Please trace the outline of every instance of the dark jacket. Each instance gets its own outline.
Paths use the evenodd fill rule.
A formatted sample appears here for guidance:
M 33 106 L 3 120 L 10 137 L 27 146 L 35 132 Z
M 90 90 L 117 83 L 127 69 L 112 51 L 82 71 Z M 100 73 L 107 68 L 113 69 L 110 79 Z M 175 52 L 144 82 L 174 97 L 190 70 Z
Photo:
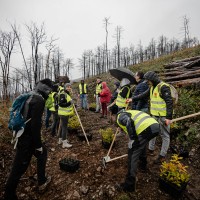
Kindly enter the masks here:
M 132 105 L 132 109 L 135 110 L 140 110 L 144 108 L 148 108 L 148 99 L 150 98 L 146 97 L 141 99 L 135 100 L 133 101 Z M 146 81 L 142 80 L 140 80 L 137 85 L 133 94 L 133 99 L 135 95 L 136 96 L 137 96 L 145 92 L 149 87 Z
M 167 110 L 166 118 L 168 119 L 172 119 L 173 111 L 173 100 L 171 95 L 171 91 L 169 87 L 165 85 L 164 84 L 161 88 L 160 95 L 161 93 L 161 98 L 163 98 L 166 104 L 166 112 Z M 145 92 L 139 95 L 132 98 L 133 100 L 134 101 L 149 97 L 150 97 L 150 88 L 148 88 Z M 160 82 L 161 81 L 155 81 L 153 82 L 152 80 L 153 86 L 151 87 L 155 88 Z
M 29 137 L 32 142 L 33 147 L 36 149 L 41 147 L 42 145 L 41 135 L 42 119 L 43 112 L 45 104 L 45 101 L 41 95 L 34 93 L 29 97 L 29 98 L 25 104 L 24 110 L 27 110 L 26 118 L 27 120 L 31 118 L 31 120 L 26 124 L 24 133 L 23 134 L 19 139 L 19 140 L 25 138 L 25 137 Z

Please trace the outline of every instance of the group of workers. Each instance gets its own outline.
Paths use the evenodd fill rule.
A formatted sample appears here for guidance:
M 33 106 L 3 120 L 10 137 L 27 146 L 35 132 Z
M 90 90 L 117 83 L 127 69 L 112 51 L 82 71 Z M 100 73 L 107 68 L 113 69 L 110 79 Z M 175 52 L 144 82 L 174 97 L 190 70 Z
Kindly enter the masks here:
M 132 95 L 131 94 L 130 79 L 124 78 L 119 82 L 115 82 L 115 89 L 112 95 L 106 83 L 97 78 L 96 83 L 96 87 L 94 97 L 96 100 L 96 113 L 101 112 L 101 117 L 107 117 L 107 109 L 113 114 L 119 127 L 129 136 L 128 149 L 128 171 L 124 182 L 120 185 L 120 189 L 126 192 L 135 192 L 137 166 L 139 161 L 141 168 L 146 169 L 147 163 L 146 146 L 148 145 L 149 152 L 154 153 L 156 137 L 159 133 L 162 138 L 162 145 L 160 153 L 155 163 L 160 163 L 165 159 L 170 142 L 170 126 L 173 110 L 173 102 L 169 86 L 160 80 L 157 74 L 153 70 L 144 74 L 141 72 L 135 72 L 135 78 L 137 84 Z M 52 98 L 52 105 L 49 109 L 53 115 L 53 123 L 51 129 L 52 136 L 56 136 L 56 130 L 59 130 L 59 137 L 58 144 L 62 144 L 63 149 L 72 147 L 67 137 L 68 133 L 67 127 L 69 116 L 73 115 L 75 107 L 71 95 L 72 91 L 70 83 L 64 84 L 57 86 L 53 85 L 49 79 L 43 79 L 37 84 L 33 93 L 28 101 L 25 103 L 29 105 L 28 117 L 32 120 L 26 125 L 24 133 L 19 139 L 16 153 L 11 172 L 6 183 L 5 195 L 5 199 L 17 199 L 16 190 L 19 181 L 21 177 L 25 172 L 33 154 L 37 159 L 37 164 L 38 186 L 39 191 L 43 192 L 51 180 L 51 176 L 46 176 L 45 171 L 47 156 L 47 151 L 41 140 L 41 124 L 44 106 L 47 98 Z M 88 109 L 87 100 L 88 88 L 83 79 L 79 85 L 79 94 L 82 109 Z M 126 109 L 131 101 L 132 103 L 131 109 Z

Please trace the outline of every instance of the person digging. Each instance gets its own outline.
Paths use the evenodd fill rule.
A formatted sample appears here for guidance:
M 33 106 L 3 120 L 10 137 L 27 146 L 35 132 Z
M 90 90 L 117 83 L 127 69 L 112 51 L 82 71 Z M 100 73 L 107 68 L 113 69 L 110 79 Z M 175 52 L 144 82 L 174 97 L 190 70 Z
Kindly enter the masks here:
M 148 143 L 152 138 L 156 137 L 159 133 L 159 123 L 153 118 L 149 115 L 141 111 L 135 110 L 126 110 L 128 111 L 121 110 L 118 114 L 117 119 L 117 123 L 120 128 L 124 130 L 124 132 L 128 134 L 129 138 L 128 147 L 128 171 L 124 182 L 116 185 L 118 190 L 121 190 L 125 192 L 134 192 L 136 188 L 136 173 L 137 169 L 138 161 L 140 161 L 139 165 L 141 169 L 146 170 L 147 166 L 146 147 Z

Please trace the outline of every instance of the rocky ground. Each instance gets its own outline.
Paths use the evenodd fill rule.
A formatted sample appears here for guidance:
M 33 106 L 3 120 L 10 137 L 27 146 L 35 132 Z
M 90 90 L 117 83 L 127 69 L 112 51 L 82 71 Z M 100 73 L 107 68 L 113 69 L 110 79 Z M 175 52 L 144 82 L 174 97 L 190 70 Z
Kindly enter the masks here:
M 38 194 L 36 181 L 33 177 L 35 173 L 35 161 L 33 157 L 31 167 L 21 179 L 17 191 L 19 199 L 28 200 L 39 199 L 44 200 L 48 199 L 53 200 L 80 199 L 84 200 L 97 199 L 101 200 L 112 199 L 130 200 L 128 199 L 149 200 L 151 199 L 156 200 L 169 200 L 173 198 L 159 189 L 159 184 L 158 180 L 159 176 L 159 170 L 160 166 L 153 164 L 153 161 L 157 155 L 148 157 L 148 171 L 144 173 L 138 170 L 137 177 L 137 189 L 135 193 L 125 193 L 117 191 L 115 187 L 116 184 L 123 182 L 126 172 L 127 164 L 127 158 L 123 158 L 109 163 L 108 162 L 105 169 L 102 165 L 103 157 L 107 155 L 108 149 L 103 148 L 99 129 L 102 128 L 111 127 L 116 130 L 115 126 L 110 124 L 107 119 L 100 118 L 100 113 L 95 113 L 91 111 L 79 111 L 80 118 L 87 133 L 92 133 L 92 139 L 89 143 L 89 147 L 85 141 L 80 141 L 75 133 L 69 135 L 69 140 L 73 145 L 73 147 L 69 149 L 64 149 L 59 145 L 57 144 L 58 138 L 50 136 L 50 132 L 43 129 L 43 135 L 48 151 L 48 158 L 46 170 L 48 174 L 52 176 L 52 181 L 46 192 L 43 194 Z M 191 178 L 186 191 L 181 199 L 195 200 L 200 199 L 200 189 L 199 185 L 200 175 L 200 148 L 199 147 L 194 147 L 190 154 L 189 158 L 184 159 L 183 162 L 188 165 Z M 0 198 L 2 198 L 6 179 L 9 173 L 14 154 L 13 147 L 9 142 L 9 134 L 7 129 L 0 128 L 0 133 L 0 162 Z M 74 173 L 62 171 L 59 166 L 59 161 L 64 158 L 72 158 L 80 160 L 80 168 Z M 115 145 L 110 154 L 110 157 L 113 158 L 127 153 L 127 137 L 122 136 L 117 138 Z M 168 160 L 172 153 L 169 150 Z M 158 154 L 158 146 L 156 152 Z

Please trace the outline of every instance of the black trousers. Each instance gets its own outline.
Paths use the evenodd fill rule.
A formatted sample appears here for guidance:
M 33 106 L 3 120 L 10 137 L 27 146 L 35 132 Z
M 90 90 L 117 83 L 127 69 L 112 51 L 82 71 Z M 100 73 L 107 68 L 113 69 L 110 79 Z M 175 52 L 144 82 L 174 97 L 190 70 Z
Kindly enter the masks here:
M 128 150 L 128 171 L 126 177 L 125 183 L 129 184 L 129 186 L 134 178 L 135 181 L 137 168 L 138 163 L 139 159 L 145 166 L 147 164 L 146 149 L 146 147 L 148 143 L 152 138 L 156 137 L 159 133 L 159 125 L 155 125 L 155 124 L 153 125 L 154 127 L 152 132 L 151 126 L 146 129 L 141 133 L 138 136 L 138 141 L 135 141 L 132 146 L 132 148 Z
M 16 154 L 14 159 L 11 171 L 6 183 L 5 189 L 5 193 L 4 197 L 6 200 L 10 200 L 17 199 L 16 192 L 17 186 L 21 177 L 26 171 L 30 163 L 31 159 L 33 155 L 37 158 L 37 167 L 38 185 L 40 185 L 46 182 L 45 170 L 47 158 L 47 151 L 45 146 L 43 144 L 43 152 L 41 153 L 35 152 L 35 148 L 32 143 L 32 141 L 30 137 L 22 137 L 24 138 L 19 138 L 19 141 L 18 141 Z

